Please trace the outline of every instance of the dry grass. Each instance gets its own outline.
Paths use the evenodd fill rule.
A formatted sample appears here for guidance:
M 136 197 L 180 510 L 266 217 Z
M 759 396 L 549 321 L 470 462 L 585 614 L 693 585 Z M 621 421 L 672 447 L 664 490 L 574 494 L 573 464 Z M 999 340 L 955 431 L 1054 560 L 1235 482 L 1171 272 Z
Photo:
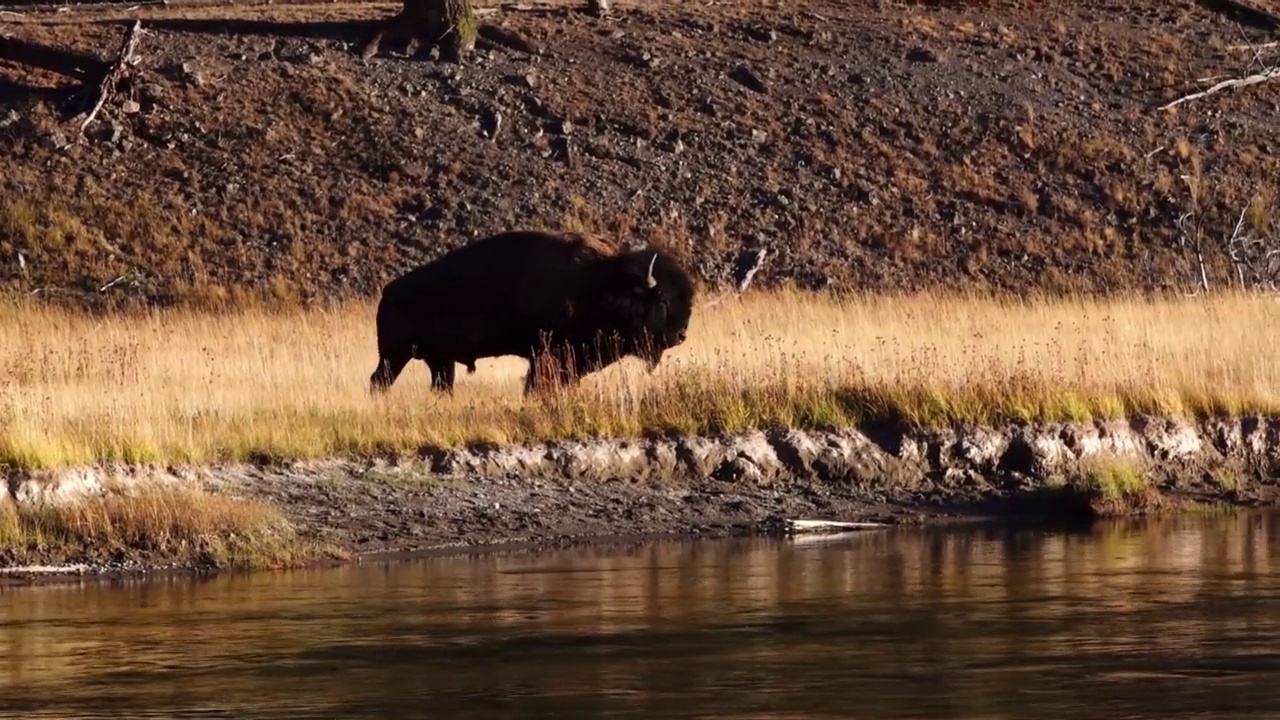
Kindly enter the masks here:
M 115 558 L 147 558 L 151 560 L 228 567 L 272 567 L 288 564 L 297 558 L 300 546 L 292 527 L 277 510 L 257 502 L 208 494 L 189 487 L 150 486 L 130 492 L 111 491 L 72 502 L 20 504 L 0 500 L 0 557 L 22 562 L 25 558 L 54 559 L 58 561 L 109 560 Z
M 326 310 L 247 310 L 225 315 L 175 311 L 95 318 L 47 308 L 9 305 L 0 308 L 0 461 L 27 467 L 51 467 L 105 460 L 142 461 L 305 457 L 450 445 L 478 440 L 502 443 L 539 439 L 672 432 L 734 431 L 763 426 L 822 426 L 895 418 L 919 424 L 1090 419 L 1142 412 L 1168 414 L 1234 414 L 1280 410 L 1280 362 L 1271 350 L 1279 305 L 1266 297 L 1233 295 L 1192 298 L 1111 300 L 1022 300 L 920 295 L 839 300 L 800 294 L 764 294 L 695 311 L 690 342 L 672 351 L 652 377 L 633 359 L 590 377 L 581 387 L 555 398 L 525 400 L 520 393 L 525 362 L 512 358 L 482 360 L 475 376 L 461 371 L 453 398 L 431 394 L 424 365 L 413 363 L 384 399 L 367 395 L 367 379 L 376 362 L 372 304 L 354 302 Z

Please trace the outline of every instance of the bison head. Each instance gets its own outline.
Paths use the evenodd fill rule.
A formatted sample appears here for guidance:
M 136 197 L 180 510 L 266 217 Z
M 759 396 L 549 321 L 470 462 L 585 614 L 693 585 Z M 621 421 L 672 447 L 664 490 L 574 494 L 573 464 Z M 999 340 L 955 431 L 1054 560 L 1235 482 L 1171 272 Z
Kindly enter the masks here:
M 605 261 L 607 268 L 603 274 L 593 330 L 613 337 L 617 343 L 611 356 L 634 355 L 646 361 L 650 371 L 656 368 L 666 350 L 685 341 L 694 298 L 694 286 L 689 276 L 669 254 L 655 249 L 646 249 L 617 255 Z

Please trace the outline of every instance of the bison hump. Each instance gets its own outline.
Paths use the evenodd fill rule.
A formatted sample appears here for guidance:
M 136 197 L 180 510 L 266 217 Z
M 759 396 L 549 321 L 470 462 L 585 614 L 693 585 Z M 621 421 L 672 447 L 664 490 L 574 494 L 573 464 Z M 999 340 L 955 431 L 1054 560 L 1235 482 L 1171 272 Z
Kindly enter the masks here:
M 592 255 L 608 257 L 616 256 L 620 253 L 621 247 L 605 237 L 589 233 L 580 232 L 564 233 L 564 241 L 578 250 Z

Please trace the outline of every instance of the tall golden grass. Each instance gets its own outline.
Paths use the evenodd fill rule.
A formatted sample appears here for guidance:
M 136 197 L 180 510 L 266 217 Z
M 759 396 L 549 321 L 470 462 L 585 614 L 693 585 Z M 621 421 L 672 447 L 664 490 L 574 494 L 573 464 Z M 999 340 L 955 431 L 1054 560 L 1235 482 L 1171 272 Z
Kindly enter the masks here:
M 171 310 L 101 318 L 33 305 L 9 303 L 0 308 L 0 461 L 32 468 L 105 461 L 197 461 L 259 457 L 289 458 L 453 445 L 476 439 L 501 443 L 555 438 L 636 435 L 647 431 L 712 432 L 771 426 L 829 426 L 875 419 L 899 419 L 918 424 L 1090 419 L 1141 412 L 1177 415 L 1264 412 L 1280 409 L 1280 360 L 1272 350 L 1280 305 L 1267 297 L 1238 294 L 1190 298 L 1020 300 L 931 294 L 840 299 L 799 293 L 761 293 L 695 311 L 688 343 L 671 351 L 651 376 L 633 359 L 588 377 L 577 389 L 549 398 L 522 398 L 523 361 L 513 358 L 482 360 L 473 376 L 461 370 L 454 397 L 432 394 L 424 365 L 412 363 L 386 397 L 370 397 L 366 384 L 376 361 L 372 302 L 353 301 L 327 309 L 247 310 L 221 314 Z
M 105 561 L 116 557 L 147 558 L 158 561 L 248 568 L 286 566 L 304 557 L 309 550 L 300 542 L 292 526 L 277 509 L 262 503 L 206 493 L 196 488 L 177 486 L 150 486 L 127 493 L 113 491 L 68 502 L 18 504 L 0 501 L 0 565 L 7 561 L 24 562 L 28 556 L 43 561 L 53 558 L 59 561 Z

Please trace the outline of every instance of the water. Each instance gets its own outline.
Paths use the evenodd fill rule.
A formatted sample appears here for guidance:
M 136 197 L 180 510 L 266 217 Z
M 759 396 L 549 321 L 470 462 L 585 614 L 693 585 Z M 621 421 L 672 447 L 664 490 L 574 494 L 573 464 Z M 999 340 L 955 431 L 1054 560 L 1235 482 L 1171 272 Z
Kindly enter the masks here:
M 0 715 L 17 718 L 177 717 L 224 718 L 964 718 L 969 719 L 1280 718 L 1280 514 L 1171 520 L 1069 533 L 984 529 L 879 531 L 827 542 L 743 541 L 680 542 L 420 561 L 285 573 L 0 590 Z

